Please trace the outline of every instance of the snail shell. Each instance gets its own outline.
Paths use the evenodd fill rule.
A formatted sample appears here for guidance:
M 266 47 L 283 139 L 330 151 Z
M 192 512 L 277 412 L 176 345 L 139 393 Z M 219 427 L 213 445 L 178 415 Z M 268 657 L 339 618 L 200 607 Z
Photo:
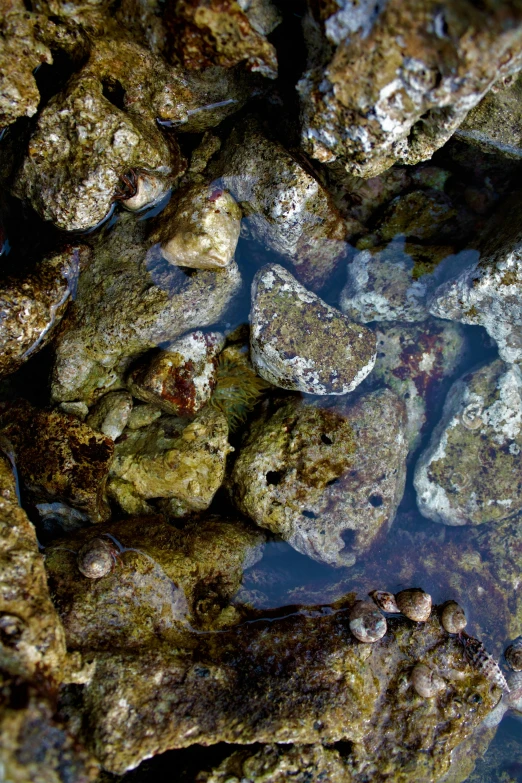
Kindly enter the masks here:
M 482 405 L 477 402 L 470 402 L 461 413 L 461 419 L 462 423 L 467 429 L 474 430 L 479 428 L 483 425 L 482 412 Z
M 505 658 L 507 663 L 512 670 L 516 672 L 522 672 L 522 636 L 520 636 L 511 643 L 505 652 Z
M 430 618 L 432 602 L 431 596 L 419 588 L 412 588 L 400 592 L 395 596 L 400 612 L 410 619 L 417 622 L 425 622 Z
M 395 597 L 392 593 L 384 591 L 375 590 L 369 593 L 369 595 L 373 600 L 379 609 L 388 613 L 401 613 L 396 602 Z
M 387 630 L 387 624 L 385 618 L 372 602 L 365 601 L 357 601 L 351 611 L 349 617 L 349 626 L 352 633 L 359 641 L 367 643 L 372 643 L 377 641 L 383 637 Z
M 90 540 L 82 546 L 77 555 L 77 564 L 80 571 L 84 576 L 93 579 L 98 579 L 108 574 L 112 570 L 114 563 L 114 549 L 109 541 L 97 537 Z
M 430 667 L 425 664 L 419 663 L 413 669 L 411 675 L 411 682 L 416 692 L 423 698 L 432 698 L 446 687 L 445 681 Z
M 463 609 L 454 601 L 447 601 L 442 608 L 441 621 L 443 627 L 448 633 L 455 634 L 459 633 L 467 626 L 467 620 Z

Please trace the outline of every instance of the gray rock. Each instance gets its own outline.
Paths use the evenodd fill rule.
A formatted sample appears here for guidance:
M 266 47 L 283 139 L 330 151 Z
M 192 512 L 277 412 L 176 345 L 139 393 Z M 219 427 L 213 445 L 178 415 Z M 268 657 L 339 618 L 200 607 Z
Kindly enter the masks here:
M 98 401 L 88 415 L 86 422 L 91 428 L 102 433 L 115 441 L 121 435 L 127 424 L 132 410 L 133 404 L 132 397 L 129 392 L 121 391 L 115 391 L 107 394 Z
M 136 430 L 148 425 L 162 416 L 163 411 L 155 405 L 152 404 L 138 405 L 133 406 L 127 425 L 129 430 Z
M 419 508 L 424 516 L 447 525 L 462 525 L 498 521 L 510 516 L 522 508 L 522 473 L 520 457 L 522 442 L 522 375 L 519 367 L 496 360 L 464 376 L 453 385 L 448 395 L 441 420 L 434 431 L 429 446 L 420 457 L 416 467 L 414 480 Z
M 257 273 L 252 285 L 251 326 L 251 358 L 255 369 L 264 379 L 281 388 L 320 395 L 345 394 L 353 390 L 371 371 L 375 362 L 375 336 L 365 327 L 354 323 L 305 288 L 284 268 L 275 264 L 268 264 Z
M 299 551 L 321 562 L 336 566 L 351 565 L 392 522 L 404 489 L 407 447 L 404 404 L 390 390 L 380 390 L 360 397 L 355 403 L 337 402 L 326 407 L 302 403 L 293 397 L 273 413 L 268 410 L 262 417 L 253 422 L 241 447 L 230 478 L 230 495 L 237 507 L 257 523 L 280 535 Z
M 212 324 L 222 316 L 241 283 L 239 272 L 234 262 L 225 270 L 197 270 L 189 277 L 179 268 L 167 264 L 162 258 L 158 247 L 148 248 L 145 238 L 146 227 L 129 215 L 124 215 L 108 236 L 102 236 L 95 250 L 93 261 L 80 280 L 77 297 L 69 312 L 68 329 L 61 332 L 56 344 L 56 361 L 53 372 L 52 394 L 55 401 L 84 400 L 90 404 L 105 393 L 124 386 L 123 378 L 132 360 L 146 351 L 171 342 L 191 328 L 199 328 Z

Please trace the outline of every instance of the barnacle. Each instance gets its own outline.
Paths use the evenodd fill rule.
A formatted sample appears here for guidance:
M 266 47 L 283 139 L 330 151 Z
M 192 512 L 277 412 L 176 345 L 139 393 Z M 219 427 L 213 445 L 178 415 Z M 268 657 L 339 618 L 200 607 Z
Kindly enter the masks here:
M 248 414 L 254 407 L 266 389 L 271 388 L 269 384 L 258 376 L 248 362 L 247 358 L 234 345 L 222 350 L 218 360 L 217 371 L 217 382 L 209 404 L 226 416 L 231 432 L 238 428 L 246 419 Z

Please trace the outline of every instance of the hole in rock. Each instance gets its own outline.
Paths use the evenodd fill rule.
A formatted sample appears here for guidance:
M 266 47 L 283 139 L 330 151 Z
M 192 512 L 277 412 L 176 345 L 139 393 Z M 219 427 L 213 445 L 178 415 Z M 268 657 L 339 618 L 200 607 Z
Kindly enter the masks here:
M 323 433 L 321 436 L 321 440 L 324 444 L 329 445 L 331 445 L 333 442 L 331 438 L 327 435 Z
M 341 532 L 340 536 L 344 544 L 344 548 L 343 551 L 352 549 L 355 542 L 356 536 L 355 531 L 351 529 L 346 529 Z
M 282 479 L 283 475 L 282 471 L 269 471 L 266 475 L 266 481 L 267 485 L 275 485 L 275 486 L 279 485 Z
M 125 105 L 125 91 L 121 83 L 116 79 L 106 79 L 102 81 L 103 89 L 103 96 L 117 108 L 124 111 Z
M 302 512 L 302 516 L 303 516 L 310 519 L 316 519 L 318 515 L 314 512 L 309 510 L 305 510 Z
M 383 499 L 381 495 L 378 494 L 370 495 L 369 502 L 372 506 L 376 508 L 380 507 L 383 503 Z

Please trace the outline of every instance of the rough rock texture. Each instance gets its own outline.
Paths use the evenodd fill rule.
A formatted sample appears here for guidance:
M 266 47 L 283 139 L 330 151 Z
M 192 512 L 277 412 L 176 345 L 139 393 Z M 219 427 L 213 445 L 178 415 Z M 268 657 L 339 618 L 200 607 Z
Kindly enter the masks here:
M 241 206 L 244 214 L 242 228 L 253 238 L 281 255 L 292 264 L 297 278 L 305 285 L 318 290 L 327 282 L 346 248 L 346 229 L 328 194 L 314 177 L 278 143 L 269 140 L 253 120 L 245 120 L 232 131 L 224 147 L 219 161 L 214 168 L 215 175 Z
M 477 104 L 498 78 L 516 71 L 521 66 L 522 32 L 522 10 L 516 2 L 508 7 L 491 2 L 479 5 L 469 0 L 455 0 L 442 6 L 435 0 L 391 0 L 387 2 L 353 4 L 350 0 L 339 0 L 334 3 L 313 5 L 305 26 L 305 35 L 308 41 L 309 67 L 299 84 L 302 114 L 302 142 L 307 152 L 324 163 L 341 158 L 350 171 L 359 176 L 371 177 L 385 170 L 397 160 L 412 164 L 427 159 L 448 140 L 470 109 Z
M 450 525 L 478 524 L 500 520 L 522 509 L 522 469 L 520 457 L 522 442 L 522 375 L 519 367 L 496 360 L 464 376 L 452 386 L 447 398 L 441 420 L 433 433 L 429 446 L 419 459 L 415 473 L 415 483 L 419 508 L 422 514 L 435 521 Z
M 465 323 L 484 326 L 490 335 L 497 343 L 501 358 L 508 362 L 522 362 L 522 309 L 520 301 L 520 289 L 522 282 L 522 237 L 520 233 L 520 198 L 515 197 L 513 201 L 503 207 L 492 220 L 470 261 L 455 278 L 442 284 L 434 293 L 430 309 L 432 315 Z
M 277 57 L 275 47 L 264 37 L 276 27 L 280 20 L 279 12 L 269 0 L 209 0 L 177 0 L 167 11 L 166 22 L 173 40 L 175 52 L 187 69 L 201 69 L 213 64 L 229 68 L 243 61 L 249 70 L 273 79 L 277 77 Z
M 22 0 L 2 0 L 0 7 L 0 128 L 8 125 L 23 116 L 31 117 L 36 113 L 40 100 L 40 96 L 33 74 L 34 70 L 43 63 L 52 63 L 52 53 L 42 40 L 41 30 L 46 24 L 45 17 L 28 12 L 27 7 Z
M 85 422 L 93 429 L 100 432 L 115 441 L 121 435 L 127 424 L 132 411 L 133 403 L 132 397 L 130 393 L 123 391 L 118 391 L 109 393 L 100 399 L 89 413 Z
M 164 417 L 148 426 L 126 434 L 116 446 L 114 462 L 111 467 L 108 492 L 127 513 L 151 513 L 152 509 L 144 501 L 156 498 L 171 498 L 176 500 L 177 515 L 182 516 L 193 509 L 199 511 L 207 509 L 224 478 L 227 454 L 232 450 L 228 443 L 228 425 L 224 414 L 206 407 L 189 425 L 185 419 L 173 417 Z
M 272 414 L 269 410 L 252 424 L 241 447 L 230 480 L 231 497 L 240 510 L 256 522 L 281 536 L 299 551 L 319 561 L 338 566 L 353 565 L 359 555 L 368 549 L 379 534 L 392 522 L 404 489 L 407 443 L 404 435 L 405 415 L 403 403 L 388 389 L 361 396 L 354 404 L 338 402 L 327 407 L 301 403 L 293 397 Z
M 90 403 L 109 390 L 123 386 L 123 378 L 132 360 L 144 352 L 163 344 L 168 344 L 192 328 L 200 328 L 212 324 L 222 316 L 241 283 L 237 267 L 234 263 L 224 270 L 197 270 L 188 276 L 180 269 L 166 263 L 155 246 L 148 250 L 144 239 L 146 228 L 129 214 L 107 236 L 101 235 L 93 260 L 79 282 L 77 298 L 69 311 L 66 323 L 56 342 L 56 361 L 53 373 L 52 394 L 56 401 L 84 400 Z
M 203 184 L 193 186 L 174 199 L 172 211 L 168 208 L 161 218 L 161 249 L 164 256 L 170 263 L 180 266 L 204 269 L 217 269 L 226 267 L 233 259 L 240 233 L 241 211 L 231 195 L 218 187 Z
M 143 653 L 143 664 L 157 647 L 187 646 L 190 650 L 197 640 L 196 630 L 221 628 L 238 621 L 237 611 L 228 603 L 241 584 L 243 570 L 259 560 L 262 554 L 264 535 L 249 524 L 237 518 L 229 520 L 211 518 L 187 525 L 183 530 L 178 530 L 159 517 L 131 519 L 79 531 L 62 540 L 56 540 L 46 551 L 46 567 L 53 598 L 64 626 L 68 647 L 74 650 L 104 650 L 125 649 Z M 109 574 L 96 580 L 83 576 L 78 569 L 75 554 L 86 542 L 100 535 L 113 542 L 117 563 Z
M 353 390 L 371 371 L 375 362 L 375 336 L 365 327 L 354 323 L 298 283 L 288 271 L 279 265 L 269 264 L 260 269 L 252 283 L 251 328 L 251 357 L 254 368 L 266 380 L 281 388 L 321 395 L 344 394 Z
M 105 485 L 114 449 L 112 440 L 96 432 L 72 416 L 55 411 L 38 410 L 22 399 L 12 403 L 4 403 L 0 408 L 0 434 L 12 449 L 17 468 L 27 496 L 34 502 L 62 501 L 87 514 L 92 522 L 100 522 L 110 515 L 104 496 Z
M 0 376 L 12 373 L 48 342 L 64 314 L 70 299 L 75 296 L 80 269 L 87 261 L 89 252 L 87 247 L 70 247 L 41 261 L 35 269 L 24 277 L 8 277 L 0 282 Z
M 437 618 L 418 626 L 403 618 L 389 620 L 389 634 L 377 644 L 359 644 L 349 635 L 346 611 L 326 615 L 306 610 L 289 617 L 246 624 L 216 636 L 199 636 L 192 652 L 157 651 L 144 656 L 123 651 L 98 654 L 95 675 L 83 691 L 83 705 L 88 716 L 90 744 L 106 768 L 118 774 L 138 764 L 140 760 L 170 748 L 183 747 L 197 742 L 262 743 L 332 743 L 342 739 L 354 743 L 351 763 L 361 776 L 355 780 L 382 779 L 427 783 L 439 777 L 449 766 L 451 750 L 468 736 L 499 699 L 499 691 L 464 662 L 460 642 L 443 634 Z M 424 700 L 409 686 L 410 671 L 419 659 L 440 669 L 448 685 L 436 699 Z
M 462 329 L 458 324 L 446 323 L 432 319 L 420 325 L 412 325 L 381 323 L 375 330 L 377 345 L 377 358 L 375 366 L 368 381 L 373 384 L 384 384 L 394 391 L 405 403 L 407 416 L 406 435 L 410 452 L 418 446 L 423 428 L 438 403 L 446 381 L 455 373 L 465 353 L 467 344 Z
M 456 132 L 456 138 L 473 145 L 487 153 L 500 154 L 518 161 L 522 156 L 522 80 L 519 76 L 515 81 L 512 76 L 499 82 L 468 115 Z
M 209 400 L 216 383 L 216 357 L 224 345 L 224 336 L 217 332 L 204 333 L 198 330 L 187 334 L 171 344 L 167 350 L 156 353 L 152 358 L 147 357 L 134 367 L 127 378 L 127 384 L 134 396 L 146 402 L 155 404 L 167 413 L 183 416 L 194 416 Z

